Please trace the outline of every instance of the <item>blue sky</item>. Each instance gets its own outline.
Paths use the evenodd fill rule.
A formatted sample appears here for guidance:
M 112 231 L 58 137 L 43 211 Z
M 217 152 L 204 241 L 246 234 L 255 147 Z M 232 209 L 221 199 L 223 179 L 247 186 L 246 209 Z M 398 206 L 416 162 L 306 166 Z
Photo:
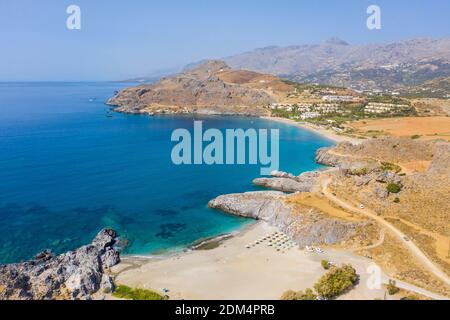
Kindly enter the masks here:
M 422 37 L 442 38 L 450 36 L 450 1 L 446 0 L 325 0 L 319 1 L 285 0 L 183 0 L 110 0 L 0 0 L 0 81 L 73 80 L 116 80 L 147 75 L 160 71 L 168 70 L 206 58 L 218 58 L 269 45 L 289 45 L 319 43 L 331 37 L 337 36 L 351 43 L 387 42 Z M 369 31 L 366 26 L 366 8 L 372 4 L 380 5 L 382 12 L 382 30 Z M 80 6 L 82 29 L 69 31 L 66 27 L 66 9 L 71 3 Z

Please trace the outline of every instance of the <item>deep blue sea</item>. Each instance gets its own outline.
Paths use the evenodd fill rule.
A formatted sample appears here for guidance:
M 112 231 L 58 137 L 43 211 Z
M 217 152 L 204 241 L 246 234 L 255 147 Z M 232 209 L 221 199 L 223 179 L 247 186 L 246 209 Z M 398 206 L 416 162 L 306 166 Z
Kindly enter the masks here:
M 234 231 L 252 222 L 208 209 L 208 201 L 221 194 L 255 190 L 250 181 L 260 175 L 260 165 L 208 166 L 175 166 L 171 160 L 171 151 L 174 144 L 170 139 L 174 128 L 193 128 L 193 116 L 142 116 L 113 113 L 112 117 L 106 117 L 108 108 L 104 103 L 115 91 L 134 84 L 111 83 L 0 83 L 0 263 L 16 262 L 31 258 L 37 253 L 48 248 L 59 254 L 90 242 L 97 232 L 106 226 L 116 229 L 129 244 L 125 252 L 129 254 L 151 254 L 180 249 L 199 239 Z M 314 162 L 315 149 L 333 143 L 313 133 L 295 127 L 260 119 L 240 117 L 195 117 L 204 121 L 204 126 L 224 129 L 245 128 L 280 128 L 280 169 L 298 174 L 318 167 Z

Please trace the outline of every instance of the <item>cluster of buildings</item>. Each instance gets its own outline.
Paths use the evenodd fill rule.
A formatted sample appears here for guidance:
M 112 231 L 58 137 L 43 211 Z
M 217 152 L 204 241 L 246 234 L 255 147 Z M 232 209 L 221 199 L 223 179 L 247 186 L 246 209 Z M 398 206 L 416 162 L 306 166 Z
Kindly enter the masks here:
M 358 98 L 353 96 L 343 95 L 326 95 L 322 97 L 323 102 L 324 101 L 331 102 L 354 102 L 358 101 Z
M 295 111 L 300 114 L 297 116 L 293 116 L 294 119 L 300 119 L 304 120 L 308 119 L 317 118 L 325 114 L 341 114 L 350 113 L 350 111 L 344 109 L 338 104 L 329 103 L 309 104 L 306 103 L 302 104 L 285 104 L 275 103 L 270 106 L 271 109 L 276 110 L 283 110 L 289 112 Z
M 392 113 L 402 111 L 408 111 L 412 109 L 412 107 L 405 105 L 386 103 L 368 103 L 370 104 L 366 105 L 364 111 L 368 114 L 377 114 Z
M 273 110 L 281 110 L 294 113 L 289 116 L 293 119 L 300 119 L 304 120 L 322 117 L 325 115 L 348 115 L 352 113 L 351 108 L 346 108 L 345 104 L 337 103 L 331 103 L 300 103 L 296 104 L 288 103 L 275 103 L 269 106 Z M 370 102 L 364 108 L 364 113 L 368 115 L 373 114 L 394 114 L 411 111 L 413 109 L 411 106 L 407 105 L 388 103 L 382 103 Z M 339 99 L 355 99 L 351 96 L 332 96 L 335 97 L 339 97 Z

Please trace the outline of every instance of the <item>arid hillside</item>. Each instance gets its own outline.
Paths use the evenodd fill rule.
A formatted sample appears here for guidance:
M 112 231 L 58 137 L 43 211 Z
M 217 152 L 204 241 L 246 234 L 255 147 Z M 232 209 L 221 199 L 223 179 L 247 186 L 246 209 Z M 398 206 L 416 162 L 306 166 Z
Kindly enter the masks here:
M 276 77 L 243 70 L 232 70 L 222 61 L 208 61 L 204 63 L 175 76 L 164 78 L 156 84 L 146 85 L 125 89 L 109 100 L 108 104 L 118 106 L 117 111 L 133 113 L 193 113 L 216 114 L 233 114 L 266 115 L 268 110 L 263 108 L 285 97 L 287 93 L 295 89 Z
M 334 177 L 329 187 L 336 196 L 357 206 L 362 205 L 405 234 L 407 238 L 402 239 L 405 243 L 412 242 L 417 246 L 446 274 L 450 276 L 450 201 L 450 143 L 443 141 L 422 141 L 415 138 L 392 138 L 372 139 L 356 146 L 346 143 L 340 144 L 336 147 L 319 151 L 318 156 L 319 161 L 342 169 Z M 394 263 L 392 251 L 388 257 L 386 253 L 378 249 L 369 253 L 377 256 L 403 279 L 415 280 L 421 285 L 426 284 L 429 278 L 425 273 L 404 265 Z M 391 242 L 390 249 L 396 249 Z

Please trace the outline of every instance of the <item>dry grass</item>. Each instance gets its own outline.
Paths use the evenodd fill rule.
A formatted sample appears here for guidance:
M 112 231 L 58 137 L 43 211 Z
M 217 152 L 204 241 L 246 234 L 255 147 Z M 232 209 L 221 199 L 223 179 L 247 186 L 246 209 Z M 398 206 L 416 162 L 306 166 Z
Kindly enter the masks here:
M 425 98 L 421 99 L 416 99 L 410 100 L 420 115 L 440 115 L 444 116 L 446 115 L 450 115 L 450 100 L 446 99 Z
M 450 117 L 406 117 L 402 118 L 394 118 L 358 121 L 348 124 L 360 134 L 368 136 L 373 136 L 375 132 L 378 135 L 382 134 L 391 136 L 402 137 L 411 137 L 416 135 L 420 136 L 419 138 L 424 140 L 445 139 L 450 141 Z
M 404 233 L 425 252 L 427 256 L 440 266 L 443 271 L 450 275 L 450 238 L 439 234 L 435 232 L 431 232 L 402 219 L 396 218 L 384 218 L 386 220 Z
M 393 277 L 410 283 L 426 289 L 443 295 L 450 296 L 450 287 L 444 284 L 441 280 L 437 279 L 427 271 L 423 269 L 421 265 L 416 262 L 409 252 L 396 237 L 387 232 L 383 244 L 375 248 L 367 250 L 362 250 L 360 254 L 372 257 L 372 259 Z
M 301 193 L 292 196 L 288 198 L 287 203 L 296 206 L 300 206 L 304 207 L 315 208 L 324 213 L 332 217 L 349 221 L 360 221 L 364 219 L 352 213 L 347 212 L 342 208 L 338 207 L 326 198 L 317 194 L 313 193 Z
M 274 76 L 270 75 L 262 74 L 250 71 L 242 70 L 228 70 L 216 73 L 219 78 L 225 82 L 229 83 L 242 85 L 250 88 L 267 90 L 273 93 L 281 94 L 285 94 L 294 90 L 294 87 L 282 81 L 278 78 Z
M 327 198 L 316 193 L 300 193 L 287 198 L 286 203 L 298 209 L 299 212 L 304 212 L 306 208 L 313 208 L 318 210 L 323 214 L 329 217 L 352 222 L 364 222 L 356 231 L 355 235 L 351 238 L 330 247 L 349 250 L 356 250 L 358 249 L 372 246 L 379 242 L 380 238 L 380 229 L 375 223 L 366 219 L 366 217 L 362 217 L 357 214 L 349 212 L 338 206 L 329 200 Z

